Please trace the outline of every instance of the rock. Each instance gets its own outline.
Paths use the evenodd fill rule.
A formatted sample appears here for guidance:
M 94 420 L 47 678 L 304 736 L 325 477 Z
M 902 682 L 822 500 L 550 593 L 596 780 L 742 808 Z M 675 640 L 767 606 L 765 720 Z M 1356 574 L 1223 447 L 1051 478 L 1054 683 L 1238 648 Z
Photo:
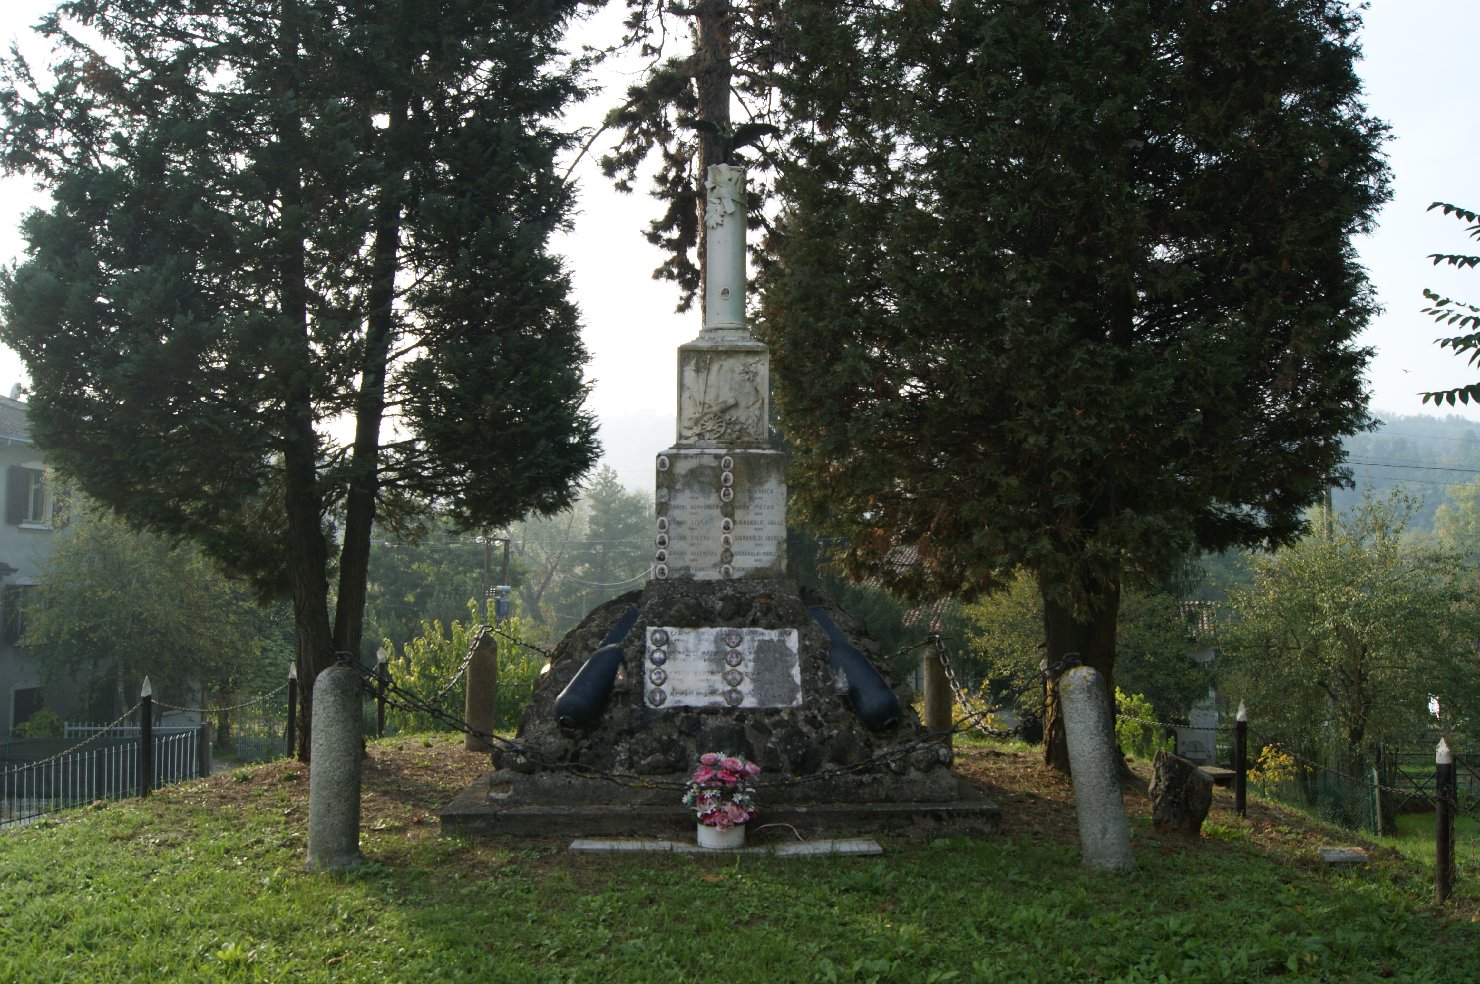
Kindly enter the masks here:
M 1153 775 L 1149 791 L 1153 805 L 1153 825 L 1156 831 L 1163 833 L 1176 832 L 1197 836 L 1211 807 L 1213 782 L 1194 762 L 1160 750 L 1153 760 Z
M 1370 861 L 1370 855 L 1363 849 L 1351 847 L 1324 847 L 1317 849 L 1322 860 L 1328 867 L 1341 868 L 1359 866 L 1364 865 Z

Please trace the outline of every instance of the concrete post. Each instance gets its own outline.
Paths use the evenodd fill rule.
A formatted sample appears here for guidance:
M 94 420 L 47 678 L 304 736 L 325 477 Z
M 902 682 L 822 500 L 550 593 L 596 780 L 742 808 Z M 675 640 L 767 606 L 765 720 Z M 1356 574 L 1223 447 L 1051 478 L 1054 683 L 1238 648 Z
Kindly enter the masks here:
M 1436 838 L 1435 898 L 1438 904 L 1444 904 L 1451 894 L 1455 877 L 1454 834 L 1453 820 L 1457 798 L 1456 777 L 1453 755 L 1445 740 L 1441 738 L 1436 753 L 1435 794 Z
M 1121 871 L 1133 869 L 1136 865 L 1129 843 L 1128 827 L 1121 793 L 1115 736 L 1102 676 L 1091 667 L 1079 666 L 1066 671 L 1059 679 L 1057 690 L 1063 716 L 1081 840 L 1082 866 L 1103 871 Z
M 356 670 L 345 664 L 338 664 L 319 674 L 313 688 L 312 703 L 308 849 L 308 871 L 344 871 L 360 864 L 359 839 L 362 747 L 361 678 Z
M 498 671 L 498 657 L 497 642 L 492 632 L 484 626 L 473 639 L 466 675 L 464 719 L 471 731 L 487 734 L 492 732 L 495 723 Z M 465 750 L 475 752 L 493 752 L 493 745 L 486 739 L 471 733 L 465 736 Z
M 1247 760 L 1247 746 L 1248 724 L 1246 705 L 1241 701 L 1238 708 L 1236 717 L 1234 762 L 1235 776 L 1235 810 L 1238 816 L 1247 817 L 1246 798 L 1248 765 Z
M 953 725 L 952 714 L 953 702 L 945 667 L 940 653 L 936 647 L 932 646 L 922 650 L 921 661 L 925 726 L 930 733 L 950 735 Z

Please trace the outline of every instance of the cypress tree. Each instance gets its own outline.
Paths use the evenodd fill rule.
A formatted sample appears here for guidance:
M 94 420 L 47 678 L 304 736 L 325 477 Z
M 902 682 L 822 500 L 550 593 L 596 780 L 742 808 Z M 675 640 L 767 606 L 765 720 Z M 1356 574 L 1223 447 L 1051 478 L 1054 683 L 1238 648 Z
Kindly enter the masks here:
M 1303 513 L 1342 473 L 1341 437 L 1367 425 L 1363 371 L 1371 354 L 1355 342 L 1376 306 L 1351 244 L 1389 195 L 1381 124 L 1365 111 L 1356 74 L 1358 15 L 1335 0 L 1280 0 L 1251 4 L 1193 0 L 944 0 L 862 5 L 793 5 L 795 64 L 785 77 L 785 115 L 808 123 L 791 140 L 776 261 L 765 271 L 763 336 L 771 343 L 781 425 L 794 451 L 792 502 L 822 533 L 840 538 L 847 567 L 920 597 L 999 590 L 1019 567 L 1031 572 L 1043 597 L 1048 660 L 1075 654 L 1113 681 L 1116 618 L 1123 583 L 1158 578 L 1190 550 L 1290 543 L 1303 529 Z M 1049 701 L 1046 756 L 1066 768 L 1061 723 Z
M 0 280 L 5 319 L 0 338 L 19 352 L 32 378 L 31 417 L 38 443 L 86 492 L 140 527 L 195 541 L 266 594 L 292 598 L 304 692 L 339 651 L 359 654 L 371 525 L 377 517 L 410 522 L 436 502 L 464 526 L 488 527 L 565 505 L 598 454 L 580 370 L 586 359 L 565 272 L 546 244 L 567 219 L 571 200 L 553 165 L 568 140 L 556 121 L 580 86 L 557 46 L 580 1 L 401 0 L 349 5 L 320 0 L 80 0 L 60 6 L 42 25 L 56 46 L 46 82 L 17 56 L 0 67 L 0 113 L 6 170 L 35 176 L 55 202 L 26 219 L 27 256 Z

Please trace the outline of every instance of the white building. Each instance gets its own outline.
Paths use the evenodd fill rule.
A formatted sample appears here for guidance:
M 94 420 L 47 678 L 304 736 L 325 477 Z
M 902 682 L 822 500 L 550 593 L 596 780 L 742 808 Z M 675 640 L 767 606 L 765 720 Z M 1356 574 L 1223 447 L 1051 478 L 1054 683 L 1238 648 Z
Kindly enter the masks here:
M 64 715 L 71 708 L 48 695 L 43 704 L 42 683 L 43 669 L 18 642 L 24 631 L 27 607 L 33 597 L 37 572 L 52 548 L 53 523 L 52 489 L 47 466 L 29 435 L 25 404 L 18 399 L 18 389 L 9 398 L 0 396 L 0 467 L 5 479 L 5 512 L 0 528 L 0 735 L 8 735 L 44 705 Z

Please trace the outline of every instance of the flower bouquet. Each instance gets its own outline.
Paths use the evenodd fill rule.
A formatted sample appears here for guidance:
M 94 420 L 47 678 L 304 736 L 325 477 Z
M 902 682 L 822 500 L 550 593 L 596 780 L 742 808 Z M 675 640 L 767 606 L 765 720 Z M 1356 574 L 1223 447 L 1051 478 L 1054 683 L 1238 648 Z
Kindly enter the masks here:
M 714 839 L 706 834 L 706 828 L 725 834 L 723 846 L 739 846 L 743 841 L 743 825 L 755 816 L 753 778 L 761 772 L 760 768 L 740 755 L 709 752 L 700 756 L 700 764 L 691 777 L 683 800 L 684 804 L 694 810 L 698 823 L 701 844 Z

